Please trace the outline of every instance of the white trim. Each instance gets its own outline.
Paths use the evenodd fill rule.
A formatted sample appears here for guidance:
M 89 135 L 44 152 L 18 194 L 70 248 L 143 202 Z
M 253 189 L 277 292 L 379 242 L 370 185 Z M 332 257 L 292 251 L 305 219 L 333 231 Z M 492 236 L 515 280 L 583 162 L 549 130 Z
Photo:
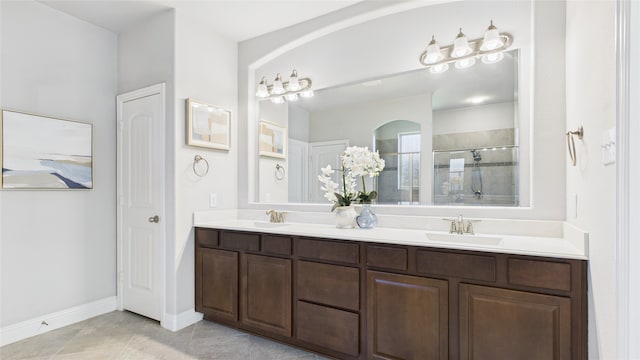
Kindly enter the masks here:
M 617 298 L 617 332 L 616 336 L 617 344 L 616 358 L 627 359 L 629 355 L 629 334 L 630 324 L 629 319 L 630 313 L 629 308 L 630 282 L 630 260 L 629 256 L 630 244 L 630 200 L 628 196 L 630 192 L 629 173 L 631 156 L 629 132 L 630 124 L 629 108 L 630 64 L 629 43 L 630 29 L 629 24 L 630 14 L 628 1 L 618 1 L 616 19 L 616 73 L 617 83 L 616 132 L 617 176 L 616 196 L 617 200 L 616 235 L 616 254 L 617 274 L 616 278 Z
M 0 346 L 2 346 L 69 325 L 100 315 L 116 310 L 116 297 L 112 296 L 107 298 L 41 316 L 15 324 L 0 328 Z M 46 320 L 47 326 L 41 323 Z
M 165 322 L 161 325 L 165 328 L 171 331 L 178 331 L 182 329 L 198 322 L 203 319 L 203 313 L 195 312 L 194 308 L 186 311 L 179 314 L 165 314 L 164 316 Z
M 157 94 L 161 94 L 161 117 L 160 121 L 165 129 L 166 119 L 166 97 L 165 82 L 147 87 L 123 94 L 117 96 L 117 199 L 116 197 L 117 206 L 117 310 L 123 310 L 122 287 L 121 277 L 123 264 L 122 263 L 122 212 L 120 209 L 120 199 L 122 195 L 122 145 L 123 143 L 121 127 L 122 115 L 122 107 L 123 103 L 132 100 Z M 166 249 L 167 227 L 169 223 L 165 221 L 161 231 L 160 240 L 160 267 L 159 272 L 161 287 L 160 291 L 161 295 L 160 304 L 161 304 L 160 321 L 161 326 L 165 327 L 166 295 L 167 282 L 166 275 Z M 167 219 L 166 208 L 166 183 L 163 176 L 161 179 L 161 199 L 159 215 L 161 219 Z M 161 174 L 166 174 L 165 159 L 159 162 Z M 159 140 L 161 143 L 161 148 L 166 148 L 166 136 L 162 136 Z M 167 156 L 162 153 L 165 158 Z

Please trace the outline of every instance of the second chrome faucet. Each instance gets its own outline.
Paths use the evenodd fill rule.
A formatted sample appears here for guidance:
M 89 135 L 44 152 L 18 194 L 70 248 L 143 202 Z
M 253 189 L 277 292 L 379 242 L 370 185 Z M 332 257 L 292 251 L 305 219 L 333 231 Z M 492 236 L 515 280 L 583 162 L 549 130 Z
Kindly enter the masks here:
M 450 221 L 450 225 L 449 232 L 451 234 L 461 234 L 459 235 L 467 234 L 474 235 L 473 223 L 481 220 L 467 220 L 466 223 L 462 215 L 458 215 L 457 219 L 442 219 L 446 221 Z

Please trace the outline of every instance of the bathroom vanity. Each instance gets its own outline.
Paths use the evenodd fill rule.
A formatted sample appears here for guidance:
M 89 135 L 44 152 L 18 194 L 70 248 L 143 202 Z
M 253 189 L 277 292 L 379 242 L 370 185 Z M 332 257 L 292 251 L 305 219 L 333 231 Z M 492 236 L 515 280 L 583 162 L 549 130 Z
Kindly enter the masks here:
M 204 313 L 205 319 L 234 327 L 340 359 L 587 359 L 587 262 L 585 257 L 571 253 L 549 256 L 532 256 L 498 246 L 460 246 L 426 241 L 421 230 L 377 229 L 371 232 L 354 229 L 337 231 L 328 225 L 257 226 L 250 220 L 195 226 L 195 253 L 196 311 Z

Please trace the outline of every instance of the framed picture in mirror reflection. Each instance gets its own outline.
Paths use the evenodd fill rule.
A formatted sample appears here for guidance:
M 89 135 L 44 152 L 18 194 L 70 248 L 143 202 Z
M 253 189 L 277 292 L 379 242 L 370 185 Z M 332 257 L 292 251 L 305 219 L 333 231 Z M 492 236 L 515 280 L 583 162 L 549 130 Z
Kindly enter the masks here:
M 287 137 L 286 128 L 276 124 L 264 121 L 260 121 L 259 126 L 259 155 L 276 158 L 286 158 Z
M 215 106 L 195 101 L 191 99 L 186 99 L 186 111 L 187 127 L 186 131 L 187 137 L 187 145 L 224 150 L 230 150 L 230 131 L 231 111 Z

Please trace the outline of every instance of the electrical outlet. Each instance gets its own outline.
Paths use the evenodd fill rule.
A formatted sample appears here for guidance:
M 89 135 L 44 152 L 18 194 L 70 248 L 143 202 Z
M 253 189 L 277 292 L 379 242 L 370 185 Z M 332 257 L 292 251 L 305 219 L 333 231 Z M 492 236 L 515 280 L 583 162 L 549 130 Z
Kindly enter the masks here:
M 217 193 L 210 193 L 209 200 L 209 207 L 212 208 L 216 208 L 217 206 Z

